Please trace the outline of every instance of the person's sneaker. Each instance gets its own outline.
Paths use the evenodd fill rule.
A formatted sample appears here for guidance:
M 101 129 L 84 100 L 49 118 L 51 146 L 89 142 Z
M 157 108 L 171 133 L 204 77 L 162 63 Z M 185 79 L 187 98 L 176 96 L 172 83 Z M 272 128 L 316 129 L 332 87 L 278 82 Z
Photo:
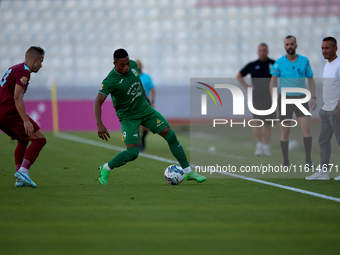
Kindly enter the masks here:
M 255 156 L 259 156 L 263 155 L 262 146 L 262 142 L 261 144 L 260 142 L 256 144 L 256 149 L 254 154 Z
M 333 179 L 336 181 L 340 181 L 340 175 L 336 177 Z
M 326 171 L 318 171 L 312 175 L 306 177 L 305 179 L 308 180 L 330 180 L 329 173 Z
M 269 145 L 263 145 L 262 148 L 262 155 L 267 156 L 271 156 L 271 153 L 269 149 Z
M 15 186 L 16 187 L 27 187 L 27 185 L 25 183 L 18 179 L 16 179 Z
M 205 181 L 206 179 L 206 177 L 198 174 L 199 173 L 193 172 L 195 171 L 190 171 L 189 174 L 185 174 L 185 179 L 189 181 L 190 180 L 195 180 L 199 183 L 201 183 Z
M 104 164 L 99 167 L 100 173 L 98 180 L 99 180 L 100 184 L 105 185 L 107 185 L 108 179 L 111 172 L 112 171 L 107 170 L 104 166 L 106 164 Z
M 17 171 L 14 175 L 16 179 L 20 180 L 21 181 L 27 185 L 28 186 L 33 187 L 31 188 L 36 188 L 37 186 L 30 178 L 29 174 L 24 173 Z

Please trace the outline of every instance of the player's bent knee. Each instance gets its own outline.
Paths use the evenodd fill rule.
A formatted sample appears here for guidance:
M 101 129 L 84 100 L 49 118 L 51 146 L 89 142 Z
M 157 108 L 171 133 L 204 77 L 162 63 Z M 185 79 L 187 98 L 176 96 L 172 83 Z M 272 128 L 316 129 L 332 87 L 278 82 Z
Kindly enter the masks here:
M 310 137 L 311 136 L 310 129 L 311 128 L 305 128 L 301 130 L 303 135 L 303 137 Z
M 290 132 L 290 128 L 284 127 L 286 128 L 281 128 L 281 134 L 286 137 L 287 136 L 289 136 Z
M 165 138 L 171 129 L 170 126 L 166 128 L 159 133 L 159 135 L 160 135 L 164 138 Z
M 138 157 L 139 153 L 139 147 L 129 147 L 131 148 L 127 148 L 128 156 L 129 157 L 129 161 L 133 161 L 134 160 Z
M 307 132 L 303 132 L 303 136 L 306 137 L 311 137 L 311 135 L 310 130 Z
M 168 142 L 178 141 L 177 140 L 177 138 L 175 133 L 171 128 L 164 137 L 164 139 Z
M 45 145 L 47 141 L 46 138 L 40 138 L 32 140 L 38 143 L 40 143 L 44 146 Z
M 45 138 L 43 133 L 42 132 L 40 128 L 39 130 L 34 133 L 34 134 L 29 137 L 28 136 L 28 140 L 32 141 L 34 140 L 41 139 Z
M 35 143 L 37 147 L 38 146 L 40 149 L 41 150 L 46 144 L 46 138 L 40 138 L 32 140 L 32 143 Z

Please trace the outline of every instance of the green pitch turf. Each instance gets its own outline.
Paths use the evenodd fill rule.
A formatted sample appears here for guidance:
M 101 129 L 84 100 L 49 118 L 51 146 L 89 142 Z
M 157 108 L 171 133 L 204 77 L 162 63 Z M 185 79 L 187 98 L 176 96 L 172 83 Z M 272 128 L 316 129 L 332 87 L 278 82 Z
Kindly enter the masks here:
M 168 185 L 162 176 L 168 163 L 141 157 L 112 172 L 107 187 L 98 184 L 98 166 L 112 158 L 117 152 L 112 150 L 57 138 L 51 133 L 46 133 L 47 144 L 30 171 L 32 179 L 37 183 L 37 188 L 14 188 L 15 180 L 13 176 L 15 172 L 13 154 L 16 143 L 0 132 L 0 254 L 149 254 L 313 254 L 340 254 L 340 203 L 235 178 L 220 178 L 216 175 L 207 175 L 207 182 L 200 184 L 185 181 L 177 186 Z M 340 182 L 330 181 L 307 181 L 299 179 L 265 179 L 269 181 L 340 198 Z M 252 135 L 241 135 L 236 132 L 230 135 L 230 142 L 244 144 L 233 149 L 233 153 L 245 155 L 255 164 L 259 164 L 263 158 L 253 156 L 253 146 L 247 146 L 244 141 L 252 142 Z M 144 153 L 173 159 L 165 142 L 161 137 L 150 134 L 147 138 L 147 148 Z M 176 127 L 177 135 L 184 148 L 189 148 L 190 141 L 186 128 Z M 273 162 L 282 159 L 277 143 L 278 132 L 276 128 L 272 140 Z M 119 133 L 112 133 L 111 140 L 107 143 L 123 147 Z M 313 146 L 313 158 L 318 159 L 319 152 L 316 140 L 318 130 L 316 125 Z M 99 141 L 95 133 L 71 133 L 76 136 Z M 300 149 L 294 152 L 294 157 L 303 156 L 304 152 Z M 243 164 L 234 160 L 233 164 Z M 335 147 L 335 154 L 340 151 Z

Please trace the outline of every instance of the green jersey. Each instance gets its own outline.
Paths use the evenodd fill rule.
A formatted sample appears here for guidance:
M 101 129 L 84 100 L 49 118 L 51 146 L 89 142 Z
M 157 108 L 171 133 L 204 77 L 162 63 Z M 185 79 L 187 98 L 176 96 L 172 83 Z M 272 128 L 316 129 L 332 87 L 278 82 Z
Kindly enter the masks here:
M 130 65 L 129 69 L 128 74 L 124 75 L 119 73 L 113 68 L 112 70 L 104 80 L 100 89 L 99 92 L 107 97 L 111 93 L 112 102 L 119 120 L 135 118 L 143 115 L 148 112 L 150 106 L 144 96 L 141 81 L 139 76 L 136 62 L 130 59 Z

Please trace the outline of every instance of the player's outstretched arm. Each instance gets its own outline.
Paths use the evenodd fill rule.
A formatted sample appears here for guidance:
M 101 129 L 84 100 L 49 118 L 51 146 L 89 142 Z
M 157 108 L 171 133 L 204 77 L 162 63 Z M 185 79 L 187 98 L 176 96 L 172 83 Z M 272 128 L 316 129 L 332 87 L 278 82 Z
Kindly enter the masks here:
M 102 122 L 101 113 L 102 115 L 102 110 L 101 108 L 107 96 L 104 95 L 100 93 L 98 93 L 94 103 L 94 113 L 97 126 L 97 129 L 98 135 L 102 140 L 106 140 L 107 141 L 110 136 L 108 131 Z
M 29 136 L 30 136 L 34 133 L 34 129 L 33 125 L 29 120 L 25 107 L 23 96 L 25 91 L 24 88 L 19 85 L 15 85 L 14 96 L 15 105 L 19 114 L 23 121 L 24 126 L 26 135 Z
M 313 77 L 309 78 L 308 77 L 308 81 L 311 94 L 312 97 L 310 103 L 311 110 L 315 110 L 317 105 L 315 95 L 316 88 L 314 79 L 313 78 Z

